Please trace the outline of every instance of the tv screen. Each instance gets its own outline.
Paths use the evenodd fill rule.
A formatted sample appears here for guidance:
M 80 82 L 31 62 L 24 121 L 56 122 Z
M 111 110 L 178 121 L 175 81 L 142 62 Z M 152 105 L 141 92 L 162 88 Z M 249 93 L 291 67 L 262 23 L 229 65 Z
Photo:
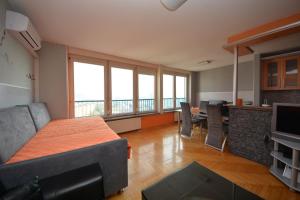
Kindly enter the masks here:
M 300 107 L 296 106 L 290 106 L 278 105 L 277 108 L 276 130 L 276 131 L 284 133 L 291 134 L 300 135 Z

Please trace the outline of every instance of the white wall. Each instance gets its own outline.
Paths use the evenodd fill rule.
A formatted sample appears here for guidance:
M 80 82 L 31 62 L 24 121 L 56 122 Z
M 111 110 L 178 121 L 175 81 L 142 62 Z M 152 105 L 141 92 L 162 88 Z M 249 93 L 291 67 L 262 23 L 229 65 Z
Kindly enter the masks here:
M 52 119 L 57 119 L 68 118 L 68 93 L 67 70 L 67 50 L 66 46 L 44 42 L 42 44 L 42 48 L 39 53 L 39 101 L 47 103 L 49 110 Z
M 197 103 L 201 100 L 205 101 L 210 100 L 221 100 L 232 101 L 233 91 L 233 66 L 226 66 L 214 69 L 202 71 L 198 73 L 198 87 L 196 99 Z M 254 101 L 254 92 L 253 88 L 254 88 L 253 84 L 254 78 L 254 69 L 253 71 L 254 66 L 253 62 L 247 62 L 245 63 L 240 63 L 239 65 L 238 94 L 238 98 L 242 98 L 245 101 Z
M 4 35 L 5 23 L 5 16 L 7 5 L 7 0 L 1 0 L 0 3 L 0 45 L 1 43 L 1 39 Z
M 10 107 L 15 105 L 28 104 L 32 102 L 33 87 L 33 83 L 30 79 L 26 77 L 27 74 L 32 73 L 33 69 L 33 58 L 29 52 L 22 46 L 20 42 L 7 33 L 4 39 L 0 45 L 0 108 Z M 0 31 L 4 29 L 4 23 L 3 23 L 5 16 L 4 14 L 7 7 L 7 2 L 4 0 L 0 0 L 0 12 L 1 10 L 0 18 Z M 2 34 L 0 33 L 0 39 Z

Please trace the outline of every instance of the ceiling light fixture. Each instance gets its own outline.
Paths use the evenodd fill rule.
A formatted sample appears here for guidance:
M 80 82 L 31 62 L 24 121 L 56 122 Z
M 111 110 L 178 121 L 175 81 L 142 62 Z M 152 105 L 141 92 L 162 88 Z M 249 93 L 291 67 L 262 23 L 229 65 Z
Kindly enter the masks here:
M 167 9 L 171 11 L 174 11 L 179 8 L 182 4 L 186 2 L 188 0 L 160 0 L 163 6 Z
M 211 60 L 204 60 L 197 63 L 200 65 L 204 65 L 209 64 L 213 61 Z

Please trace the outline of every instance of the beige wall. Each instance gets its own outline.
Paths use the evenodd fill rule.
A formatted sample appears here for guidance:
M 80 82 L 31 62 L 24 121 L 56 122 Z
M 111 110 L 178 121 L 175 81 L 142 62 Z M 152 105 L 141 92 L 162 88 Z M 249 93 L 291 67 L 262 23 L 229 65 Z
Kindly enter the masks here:
M 42 102 L 46 102 L 52 119 L 57 119 L 68 118 L 68 100 L 67 65 L 67 49 L 64 45 L 59 45 L 46 42 L 42 42 L 42 48 L 39 53 L 39 100 Z

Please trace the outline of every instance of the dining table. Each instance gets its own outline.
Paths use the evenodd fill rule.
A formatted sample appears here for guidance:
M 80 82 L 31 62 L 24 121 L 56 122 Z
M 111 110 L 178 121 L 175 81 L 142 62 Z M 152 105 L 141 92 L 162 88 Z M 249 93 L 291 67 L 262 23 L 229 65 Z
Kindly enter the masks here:
M 201 113 L 201 112 L 200 108 L 196 107 L 192 107 L 191 110 L 192 117 L 193 116 L 200 115 L 202 117 L 206 118 L 209 116 L 205 113 Z M 177 117 L 178 129 L 178 133 L 182 132 L 181 131 L 181 117 L 182 109 L 177 109 L 173 111 L 176 113 L 177 113 Z M 223 116 L 223 119 L 222 119 L 224 123 L 229 123 L 229 117 L 227 116 Z

